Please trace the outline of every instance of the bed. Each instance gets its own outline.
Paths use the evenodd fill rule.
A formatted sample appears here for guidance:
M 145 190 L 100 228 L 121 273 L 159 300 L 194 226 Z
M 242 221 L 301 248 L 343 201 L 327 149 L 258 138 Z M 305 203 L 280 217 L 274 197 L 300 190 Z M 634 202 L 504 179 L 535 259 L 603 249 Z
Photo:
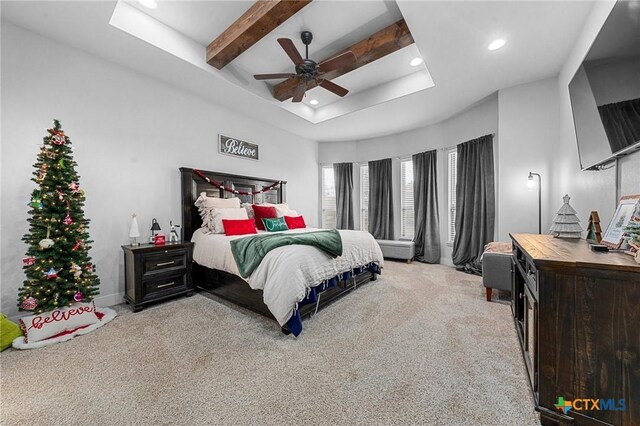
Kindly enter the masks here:
M 237 196 L 244 203 L 258 204 L 263 203 L 279 204 L 286 202 L 286 181 L 280 181 L 185 168 L 180 168 L 182 187 L 182 216 L 184 239 L 194 241 L 193 281 L 196 289 L 216 296 L 275 320 L 280 324 L 283 333 L 298 335 L 302 329 L 302 319 L 313 315 L 320 309 L 369 281 L 373 281 L 381 271 L 383 264 L 382 254 L 376 242 L 366 231 L 338 231 L 343 239 L 344 254 L 318 270 L 318 265 L 308 265 L 312 258 L 321 263 L 317 248 L 305 246 L 280 247 L 267 254 L 258 268 L 246 280 L 239 276 L 228 247 L 233 238 L 221 234 L 205 235 L 200 228 L 202 220 L 194 203 L 203 191 L 210 197 L 228 198 Z M 289 314 L 284 307 L 274 307 L 274 290 L 278 299 L 280 293 L 287 293 L 297 298 L 294 304 Z M 291 280 L 285 280 L 281 263 L 296 257 L 296 266 Z M 300 292 L 300 279 L 313 280 L 305 283 L 306 291 Z M 304 230 L 285 231 L 291 233 L 314 230 L 308 228 Z

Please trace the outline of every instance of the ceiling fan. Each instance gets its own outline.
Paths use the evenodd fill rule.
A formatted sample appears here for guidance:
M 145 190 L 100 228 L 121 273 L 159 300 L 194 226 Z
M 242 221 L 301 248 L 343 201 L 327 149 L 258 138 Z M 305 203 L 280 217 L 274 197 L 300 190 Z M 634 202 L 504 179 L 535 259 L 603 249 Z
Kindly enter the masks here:
M 311 32 L 304 30 L 301 34 L 301 40 L 305 44 L 306 52 L 306 58 L 303 59 L 291 39 L 285 38 L 276 39 L 285 52 L 293 62 L 295 66 L 295 73 L 263 74 L 258 74 L 254 75 L 255 80 L 286 79 L 293 77 L 297 80 L 297 86 L 293 95 L 292 102 L 301 102 L 305 94 L 309 83 L 313 81 L 317 85 L 322 87 L 341 97 L 345 96 L 348 92 L 348 90 L 322 77 L 325 73 L 353 64 L 356 60 L 355 56 L 350 50 L 339 55 L 319 63 L 308 58 L 308 47 L 311 42 L 313 37 Z

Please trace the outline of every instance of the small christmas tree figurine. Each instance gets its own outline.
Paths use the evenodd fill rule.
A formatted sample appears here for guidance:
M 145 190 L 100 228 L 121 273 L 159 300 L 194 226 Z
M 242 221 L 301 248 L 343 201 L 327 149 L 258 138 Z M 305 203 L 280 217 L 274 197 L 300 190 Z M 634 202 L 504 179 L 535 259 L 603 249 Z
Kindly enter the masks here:
M 587 234 L 586 239 L 590 242 L 596 243 L 600 243 L 602 239 L 602 232 L 599 215 L 597 211 L 592 211 L 590 214 L 587 229 L 586 228 Z
M 569 204 L 570 197 L 566 194 L 563 198 L 563 205 L 558 211 L 553 221 L 553 225 L 551 226 L 550 233 L 554 235 L 554 237 L 565 238 L 581 238 L 582 227 L 580 226 L 576 211 Z
M 18 302 L 19 309 L 39 313 L 70 305 L 76 302 L 89 302 L 98 292 L 99 280 L 95 273 L 95 268 L 88 253 L 91 241 L 87 229 L 89 222 L 84 216 L 83 207 L 85 199 L 84 191 L 79 187 L 79 177 L 75 170 L 77 163 L 72 159 L 71 142 L 61 128 L 60 122 L 54 119 L 54 127 L 49 129 L 38 154 L 32 179 L 39 187 L 32 192 L 29 214 L 29 233 L 22 238 L 29 245 L 27 255 L 23 260 L 23 268 L 27 277 L 19 291 Z

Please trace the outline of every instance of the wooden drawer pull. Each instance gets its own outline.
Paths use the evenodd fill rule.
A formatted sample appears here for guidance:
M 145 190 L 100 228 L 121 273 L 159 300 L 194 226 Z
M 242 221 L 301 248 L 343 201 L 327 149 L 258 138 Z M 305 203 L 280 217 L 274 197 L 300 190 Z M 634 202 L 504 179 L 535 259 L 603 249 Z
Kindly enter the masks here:
M 173 285 L 175 284 L 175 280 L 174 282 L 166 283 L 167 284 L 158 285 L 157 288 L 161 288 Z
M 167 262 L 159 263 L 156 265 L 157 267 L 170 265 L 175 263 L 175 261 L 169 261 L 171 262 Z

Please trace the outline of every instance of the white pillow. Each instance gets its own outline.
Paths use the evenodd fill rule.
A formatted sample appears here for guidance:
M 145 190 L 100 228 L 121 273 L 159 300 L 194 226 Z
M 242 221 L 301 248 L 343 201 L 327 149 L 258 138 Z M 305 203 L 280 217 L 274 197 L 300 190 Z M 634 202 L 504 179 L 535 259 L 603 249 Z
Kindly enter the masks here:
M 278 217 L 289 216 L 298 216 L 298 213 L 294 210 L 290 209 L 288 205 L 285 203 L 281 204 L 277 204 L 274 206 L 276 209 L 277 215 Z
M 94 302 L 87 303 L 77 303 L 69 307 L 65 307 L 51 311 L 24 317 L 18 320 L 25 336 L 25 343 L 30 343 L 40 341 L 59 334 L 65 331 L 70 331 L 99 322 Z
M 200 209 L 209 208 L 240 208 L 240 199 L 236 197 L 230 198 L 224 198 L 210 197 L 206 195 L 206 192 L 201 192 L 200 195 L 194 204 Z
M 223 224 L 222 219 L 249 219 L 246 209 L 242 208 L 221 208 L 217 209 L 213 209 L 210 217 L 209 224 L 209 228 L 211 232 L 218 234 L 224 234 L 225 230 Z

